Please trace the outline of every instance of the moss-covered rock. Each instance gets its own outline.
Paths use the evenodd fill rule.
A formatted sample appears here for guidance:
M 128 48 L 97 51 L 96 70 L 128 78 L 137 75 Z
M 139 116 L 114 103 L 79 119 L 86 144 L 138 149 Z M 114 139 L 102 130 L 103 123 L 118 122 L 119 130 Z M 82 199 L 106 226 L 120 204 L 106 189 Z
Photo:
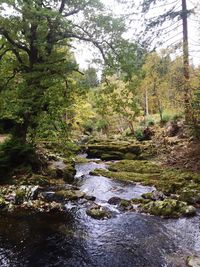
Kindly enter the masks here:
M 90 162 L 90 160 L 84 157 L 78 156 L 75 157 L 75 162 L 78 163 L 86 163 Z
M 142 198 L 151 200 L 155 201 L 160 200 L 164 200 L 166 197 L 163 193 L 155 190 L 155 191 L 142 194 Z
M 188 187 L 181 189 L 183 190 L 179 190 L 180 192 L 179 200 L 187 202 L 187 203 L 192 204 L 192 205 L 197 203 L 200 204 L 200 188 L 199 186 L 195 188 L 186 188 Z
M 143 212 L 148 213 L 152 215 L 159 216 L 166 218 L 177 218 L 181 216 L 191 216 L 195 214 L 196 213 L 196 209 L 192 206 L 188 206 L 187 203 L 180 201 L 172 199 L 166 199 L 162 201 L 152 201 L 146 204 L 142 204 L 139 209 Z
M 200 178 L 200 174 L 196 173 L 168 168 L 164 168 L 157 163 L 149 161 L 137 160 L 123 160 L 116 162 L 108 163 L 108 169 L 96 169 L 89 174 L 97 176 L 103 176 L 121 181 L 128 182 L 138 182 L 145 185 L 155 186 L 158 191 L 152 195 L 148 193 L 147 196 L 151 197 L 152 200 L 161 200 L 168 196 L 176 195 L 176 198 L 189 204 L 200 203 L 200 186 L 199 182 Z
M 86 210 L 86 214 L 91 217 L 95 219 L 106 219 L 111 217 L 111 214 L 104 208 L 98 205 L 94 205 L 96 206 L 93 206 L 90 208 Z
M 141 153 L 141 149 L 139 145 L 128 143 L 130 142 L 118 142 L 109 141 L 105 142 L 88 144 L 87 147 L 87 153 L 89 158 L 100 158 L 104 160 L 115 160 L 124 159 L 128 157 L 134 158 L 140 155 Z
M 76 173 L 75 167 L 75 163 L 66 159 L 67 160 L 54 161 L 50 163 L 48 168 L 47 173 L 51 178 L 56 179 L 61 179 L 61 178 L 67 183 L 71 183 L 74 181 L 74 177 Z
M 131 203 L 134 205 L 146 204 L 150 202 L 151 200 L 151 199 L 137 198 L 133 198 L 132 200 L 131 198 Z
M 23 189 L 23 188 L 19 188 L 16 190 L 15 203 L 16 204 L 22 204 L 26 197 L 26 190 Z
M 80 198 L 83 198 L 85 195 L 85 193 L 78 190 L 66 189 L 66 191 L 65 189 L 55 192 L 54 197 L 59 200 L 76 200 Z

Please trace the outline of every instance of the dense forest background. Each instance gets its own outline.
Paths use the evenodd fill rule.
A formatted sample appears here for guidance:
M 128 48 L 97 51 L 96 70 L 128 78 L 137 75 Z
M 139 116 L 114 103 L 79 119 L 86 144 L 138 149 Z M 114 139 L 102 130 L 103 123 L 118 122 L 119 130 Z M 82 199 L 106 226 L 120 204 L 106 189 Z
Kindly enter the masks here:
M 41 142 L 53 142 L 58 143 L 68 151 L 73 151 L 76 142 L 91 136 L 101 138 L 106 137 L 124 138 L 132 136 L 138 140 L 146 139 L 144 131 L 147 127 L 157 124 L 163 125 L 170 120 L 175 121 L 181 120 L 188 128 L 189 134 L 195 138 L 200 139 L 200 120 L 199 116 L 200 106 L 200 67 L 187 64 L 188 40 L 183 39 L 183 55 L 176 56 L 174 46 L 160 50 L 150 49 L 151 38 L 140 38 L 135 42 L 123 37 L 127 30 L 127 24 L 123 16 L 113 16 L 100 1 L 64 1 L 44 1 L 40 0 L 30 1 L 11 1 L 1 1 L 0 52 L 0 127 L 1 133 L 13 136 L 8 142 L 8 146 L 12 151 L 15 146 L 34 146 Z M 162 34 L 158 28 L 166 22 L 174 23 L 182 20 L 197 10 L 177 10 L 173 8 L 159 15 L 146 21 L 146 37 L 150 31 L 153 38 L 153 30 L 157 35 Z M 87 69 L 80 69 L 74 55 L 75 46 L 79 46 L 79 42 L 83 45 L 92 44 L 99 52 L 94 61 Z M 155 5 L 154 1 L 144 1 L 141 5 L 141 13 L 146 14 Z M 128 8 L 134 13 L 134 2 L 123 3 Z M 5 157 L 2 161 L 2 167 L 6 166 Z M 185 72 L 186 68 L 190 76 L 186 77 Z M 97 67 L 101 66 L 101 73 Z

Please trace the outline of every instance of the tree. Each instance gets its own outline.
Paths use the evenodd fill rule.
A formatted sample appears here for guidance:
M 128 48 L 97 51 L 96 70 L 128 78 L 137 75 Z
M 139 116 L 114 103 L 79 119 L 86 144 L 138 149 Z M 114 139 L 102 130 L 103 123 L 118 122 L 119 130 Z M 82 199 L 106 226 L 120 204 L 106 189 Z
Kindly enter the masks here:
M 179 2 L 175 1 L 171 3 L 166 3 L 162 0 L 152 0 L 146 1 L 144 0 L 142 4 L 144 14 L 149 12 L 148 11 L 152 9 L 150 8 L 155 7 L 159 2 L 158 8 L 159 8 L 165 11 L 163 13 L 161 10 L 161 14 L 155 17 L 151 18 L 147 20 L 147 24 L 146 30 L 151 30 L 151 31 L 156 29 L 156 35 L 157 37 L 163 33 L 163 25 L 166 25 L 166 21 L 171 24 L 170 26 L 164 27 L 164 33 L 167 27 L 168 33 L 175 29 L 174 28 L 170 30 L 169 29 L 173 22 L 173 25 L 181 20 L 182 22 L 182 32 L 183 62 L 183 70 L 184 82 L 183 86 L 184 92 L 184 98 L 183 98 L 185 106 L 185 119 L 188 124 L 191 124 L 193 115 L 192 114 L 192 105 L 191 107 L 192 96 L 191 87 L 189 81 L 190 77 L 189 70 L 189 59 L 188 36 L 188 31 L 187 20 L 188 16 L 192 11 L 187 9 L 187 0 L 181 0 L 181 7 L 178 6 Z M 168 9 L 167 6 L 171 6 Z
M 104 8 L 100 1 L 96 0 L 79 0 L 75 1 L 57 0 L 52 1 L 46 0 L 29 0 L 31 1 L 9 0 L 6 1 L 0 0 L 0 7 L 2 11 L 0 19 L 0 34 L 1 38 L 0 57 L 6 60 L 10 60 L 6 57 L 13 58 L 9 70 L 12 74 L 8 77 L 4 76 L 1 86 L 1 90 L 14 90 L 21 105 L 16 112 L 17 122 L 13 116 L 13 134 L 23 142 L 27 141 L 27 134 L 29 130 L 34 130 L 38 125 L 38 116 L 43 112 L 49 112 L 51 99 L 47 97 L 50 91 L 58 91 L 63 97 L 68 98 L 69 83 L 68 79 L 73 72 L 79 72 L 78 67 L 70 51 L 72 41 L 76 40 L 91 43 L 99 50 L 103 59 L 107 64 L 108 60 L 106 53 L 112 49 L 112 43 L 120 39 L 125 28 L 121 20 L 112 18 L 106 13 Z M 17 87 L 14 89 L 10 86 L 11 82 Z M 52 92 L 51 97 L 54 97 Z
M 97 75 L 97 72 L 95 68 L 93 67 L 87 67 L 89 68 L 85 70 L 84 73 L 85 77 L 85 81 L 86 85 L 90 88 L 95 87 L 97 87 L 99 83 Z
M 146 59 L 144 66 L 143 64 L 144 78 L 141 85 L 141 89 L 142 89 L 144 93 L 145 105 L 145 111 L 146 115 L 148 115 L 150 109 L 151 113 L 155 113 L 158 112 L 160 116 L 160 120 L 163 121 L 164 99 L 166 102 L 167 98 L 167 86 L 168 88 L 167 81 L 167 77 L 169 70 L 170 60 L 169 56 L 164 54 L 160 56 L 155 52 L 150 54 L 149 54 Z M 148 110 L 147 108 L 148 105 Z

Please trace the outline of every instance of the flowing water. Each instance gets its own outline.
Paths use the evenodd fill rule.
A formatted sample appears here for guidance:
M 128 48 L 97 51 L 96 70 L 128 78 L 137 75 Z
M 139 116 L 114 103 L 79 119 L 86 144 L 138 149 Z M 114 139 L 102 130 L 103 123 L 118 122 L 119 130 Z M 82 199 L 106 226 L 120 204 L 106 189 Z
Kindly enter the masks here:
M 122 212 L 115 207 L 108 204 L 107 201 L 110 197 L 117 196 L 126 199 L 137 197 L 146 192 L 150 192 L 154 188 L 131 184 L 123 184 L 104 177 L 91 176 L 89 172 L 96 168 L 105 168 L 104 164 L 93 163 L 85 163 L 77 164 L 76 184 L 85 192 L 96 197 L 96 202 L 105 206 L 113 212 L 113 218 L 106 220 L 96 220 L 91 218 L 86 215 L 86 203 L 82 202 L 66 203 L 66 212 L 62 214 L 57 213 L 28 215 L 23 213 L 19 213 L 0 217 L 0 266 L 5 267 L 25 266 L 35 267 L 39 266 L 44 267 L 56 266 L 63 267 L 133 267 L 184 267 L 187 255 L 194 254 L 200 254 L 200 214 L 192 218 L 183 218 L 176 220 L 171 220 L 161 219 L 157 217 L 140 214 L 136 212 Z

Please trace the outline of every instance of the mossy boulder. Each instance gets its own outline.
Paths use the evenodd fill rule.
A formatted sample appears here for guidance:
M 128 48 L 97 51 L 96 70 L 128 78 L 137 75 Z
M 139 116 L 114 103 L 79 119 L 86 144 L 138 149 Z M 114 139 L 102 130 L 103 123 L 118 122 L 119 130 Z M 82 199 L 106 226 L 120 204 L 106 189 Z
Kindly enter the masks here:
M 74 177 L 76 173 L 75 167 L 75 163 L 73 161 L 65 160 L 62 160 L 58 161 L 54 161 L 50 163 L 48 168 L 47 173 L 51 178 L 56 179 L 61 179 L 61 178 L 67 183 L 71 183 L 74 181 Z
M 155 191 L 142 194 L 142 198 L 151 200 L 155 201 L 159 200 L 163 200 L 167 197 L 161 192 L 156 190 Z
M 108 169 L 111 171 L 119 172 L 123 172 L 142 173 L 146 173 L 150 174 L 161 173 L 162 169 L 162 167 L 157 163 L 145 160 L 121 160 L 121 161 L 113 163 L 110 163 Z
M 60 190 L 56 192 L 55 193 L 54 195 L 55 199 L 63 201 L 61 200 L 78 200 L 79 198 L 83 198 L 85 195 L 85 193 L 78 190 L 66 189 L 67 190 L 63 189 L 64 190 Z
M 159 216 L 166 218 L 177 218 L 181 216 L 190 216 L 195 215 L 196 211 L 196 209 L 192 206 L 188 206 L 187 203 L 180 201 L 172 199 L 166 199 L 162 201 L 152 201 L 146 204 L 140 206 L 140 210 L 143 212 L 148 213 L 152 215 Z
M 22 204 L 24 201 L 26 197 L 26 190 L 22 189 L 24 188 L 19 188 L 16 190 L 15 203 L 16 204 Z
M 87 147 L 86 151 L 88 155 L 88 158 L 100 158 L 104 160 L 117 160 L 124 159 L 128 157 L 130 158 L 134 158 L 140 155 L 141 153 L 141 149 L 139 145 L 133 144 L 129 142 L 122 142 L 110 141 L 106 141 L 108 142 L 104 142 L 92 143 L 88 144 Z
M 133 204 L 131 200 L 122 199 L 120 202 L 119 206 L 124 210 L 130 210 L 134 211 Z
M 87 209 L 86 212 L 87 215 L 95 219 L 99 219 L 98 220 L 110 218 L 111 216 L 110 212 L 105 209 L 105 208 L 98 205 L 94 205 L 96 206 L 93 206 Z
M 131 203 L 134 205 L 146 204 L 150 202 L 151 200 L 151 199 L 137 198 L 133 198 L 132 200 L 131 198 Z
M 181 190 L 180 189 L 180 194 L 179 199 L 186 202 L 190 204 L 196 204 L 196 203 L 200 204 L 200 189 L 199 187 L 193 188 L 186 187 Z

